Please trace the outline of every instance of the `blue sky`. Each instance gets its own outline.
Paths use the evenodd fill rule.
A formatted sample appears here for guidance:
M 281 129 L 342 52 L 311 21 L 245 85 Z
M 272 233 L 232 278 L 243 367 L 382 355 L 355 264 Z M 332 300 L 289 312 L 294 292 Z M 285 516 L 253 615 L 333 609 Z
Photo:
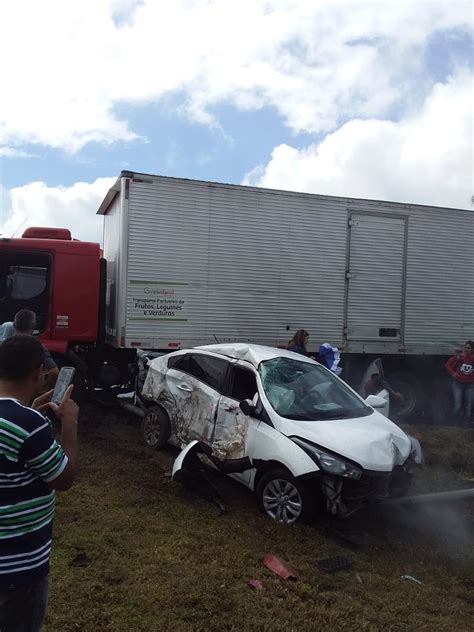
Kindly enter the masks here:
M 15 187 L 37 179 L 45 181 L 51 186 L 70 185 L 79 180 L 90 181 L 102 176 L 118 175 L 123 168 L 172 176 L 239 183 L 247 172 L 268 159 L 275 144 L 289 143 L 297 147 L 303 147 L 314 140 L 314 135 L 293 132 L 285 125 L 274 108 L 267 107 L 251 112 L 240 112 L 233 106 L 216 107 L 211 110 L 223 129 L 211 128 L 174 113 L 179 101 L 175 100 L 175 104 L 154 104 L 133 108 L 128 105 L 115 108 L 120 117 L 129 121 L 130 127 L 144 140 L 138 139 L 133 142 L 117 142 L 109 146 L 91 142 L 77 154 L 69 155 L 62 150 L 26 145 L 22 148 L 33 156 L 25 159 L 3 158 L 3 184 L 7 187 Z
M 100 227 L 94 213 L 108 187 L 122 169 L 193 178 L 349 196 L 471 208 L 473 160 L 472 143 L 472 7 L 471 2 L 315 2 L 311 0 L 146 0 L 87 0 L 75 2 L 19 0 L 3 7 L 0 25 L 0 53 L 10 61 L 2 69 L 3 85 L 9 87 L 0 105 L 0 233 L 8 234 L 22 222 L 68 226 L 82 239 L 100 239 Z

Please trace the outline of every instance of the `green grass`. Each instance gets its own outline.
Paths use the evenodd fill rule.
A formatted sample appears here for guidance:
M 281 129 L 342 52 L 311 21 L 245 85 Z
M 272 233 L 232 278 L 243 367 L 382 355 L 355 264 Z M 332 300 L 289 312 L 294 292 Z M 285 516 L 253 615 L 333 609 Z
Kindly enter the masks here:
M 457 503 L 453 511 L 436 508 L 413 517 L 413 512 L 371 510 L 337 525 L 338 532 L 327 520 L 315 525 L 280 526 L 258 513 L 253 495 L 235 482 L 217 474 L 210 477 L 229 508 L 222 516 L 211 503 L 191 493 L 167 477 L 176 453 L 173 449 L 159 454 L 141 446 L 139 427 L 123 419 L 88 415 L 81 424 L 81 469 L 74 488 L 59 496 L 55 526 L 47 632 L 157 630 L 209 631 L 272 630 L 388 630 L 474 630 L 474 503 Z M 418 489 L 429 491 L 470 485 L 464 480 L 474 476 L 473 455 L 474 431 L 419 427 L 407 429 L 418 435 L 426 447 L 429 466 L 418 475 Z M 283 581 L 263 566 L 262 557 L 269 552 L 279 555 L 298 571 L 298 581 Z M 313 564 L 314 560 L 332 554 L 351 555 L 355 565 L 353 569 L 326 575 Z M 265 590 L 257 592 L 246 585 L 249 578 L 260 578 Z M 70 564 L 82 552 L 90 562 L 84 567 Z M 413 575 L 424 584 L 420 585 L 401 579 L 401 575 Z M 340 533 L 352 541 L 341 540 Z

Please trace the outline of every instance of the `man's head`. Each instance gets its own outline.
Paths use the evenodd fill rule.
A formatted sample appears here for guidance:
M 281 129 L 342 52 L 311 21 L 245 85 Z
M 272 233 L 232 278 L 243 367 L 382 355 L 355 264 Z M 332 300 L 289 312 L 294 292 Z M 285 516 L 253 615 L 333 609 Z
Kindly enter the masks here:
M 24 391 L 28 396 L 32 398 L 42 391 L 44 387 L 45 373 L 44 368 L 45 358 L 43 346 L 36 338 L 28 335 L 16 335 L 0 343 L 0 383 L 3 392 L 10 387 L 15 389 Z
M 36 315 L 33 311 L 26 309 L 22 309 L 15 315 L 14 322 L 15 331 L 17 334 L 28 335 L 32 335 L 37 326 L 36 319 Z

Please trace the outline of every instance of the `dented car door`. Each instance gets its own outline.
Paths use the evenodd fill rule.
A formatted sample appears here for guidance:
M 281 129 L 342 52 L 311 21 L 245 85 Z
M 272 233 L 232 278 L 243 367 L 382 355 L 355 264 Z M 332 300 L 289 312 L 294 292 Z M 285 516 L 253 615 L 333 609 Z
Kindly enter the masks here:
M 219 402 L 212 448 L 213 454 L 221 460 L 228 460 L 241 459 L 248 455 L 248 429 L 253 420 L 242 412 L 239 405 L 242 400 L 252 400 L 258 391 L 255 373 L 249 368 L 234 363 L 230 368 L 221 398 Z M 248 477 L 250 472 L 246 471 L 238 476 Z
M 179 371 L 169 370 L 167 376 L 168 389 L 176 400 L 176 416 L 175 420 L 176 436 L 182 445 L 193 440 L 203 441 L 210 446 L 212 442 L 220 397 L 229 363 L 221 358 L 217 358 L 204 354 L 190 353 L 185 366 L 181 366 Z

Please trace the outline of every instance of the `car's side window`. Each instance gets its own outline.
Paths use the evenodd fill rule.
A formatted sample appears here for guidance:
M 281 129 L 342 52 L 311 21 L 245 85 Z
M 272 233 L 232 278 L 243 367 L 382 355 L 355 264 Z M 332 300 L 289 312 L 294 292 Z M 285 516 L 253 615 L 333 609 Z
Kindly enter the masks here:
M 257 385 L 256 378 L 253 372 L 247 369 L 237 366 L 233 366 L 231 379 L 229 396 L 239 401 L 247 399 L 253 400 L 254 397 L 257 392 Z
M 207 384 L 216 390 L 221 391 L 223 386 L 229 364 L 226 360 L 202 354 L 191 354 L 189 357 L 189 364 L 187 369 L 184 369 L 199 380 Z
M 188 371 L 189 361 L 189 356 L 186 354 L 181 354 L 183 355 L 170 356 L 167 363 L 167 369 L 173 369 L 185 371 Z

